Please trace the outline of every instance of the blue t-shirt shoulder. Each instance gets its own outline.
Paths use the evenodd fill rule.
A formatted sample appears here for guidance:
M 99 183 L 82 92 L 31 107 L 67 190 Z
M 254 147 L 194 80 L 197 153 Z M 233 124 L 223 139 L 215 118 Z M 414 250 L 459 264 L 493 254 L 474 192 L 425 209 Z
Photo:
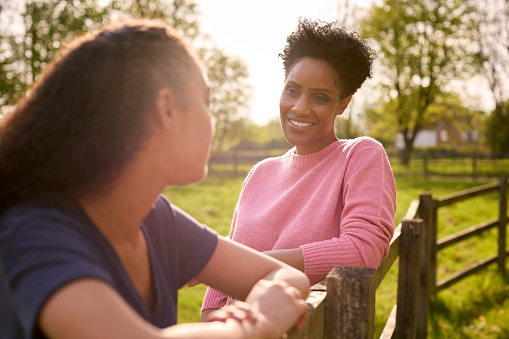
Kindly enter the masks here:
M 149 309 L 129 278 L 113 248 L 77 203 L 70 199 L 53 199 L 51 205 L 34 202 L 13 208 L 3 216 L 0 222 L 0 253 L 3 269 L 0 273 L 4 278 L 0 285 L 0 298 L 8 300 L 0 308 L 0 337 L 22 329 L 24 338 L 45 338 L 37 329 L 37 319 L 41 308 L 50 295 L 67 283 L 82 278 L 98 278 L 109 284 L 146 320 L 159 327 L 166 327 L 176 323 L 177 301 L 177 290 L 198 274 L 209 260 L 217 244 L 217 234 L 198 222 L 180 209 L 171 204 L 161 195 L 141 226 L 146 238 L 150 261 L 152 278 L 156 300 L 153 310 Z M 17 335 L 9 334 L 8 338 L 21 337 Z M 10 319 L 9 324 L 3 324 L 4 320 Z M 12 319 L 17 319 L 17 325 Z

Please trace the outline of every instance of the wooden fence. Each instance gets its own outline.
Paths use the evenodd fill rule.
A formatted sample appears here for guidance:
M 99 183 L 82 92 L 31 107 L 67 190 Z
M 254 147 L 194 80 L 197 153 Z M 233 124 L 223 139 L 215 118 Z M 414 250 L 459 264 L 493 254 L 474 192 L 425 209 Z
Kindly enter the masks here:
M 380 338 L 426 338 L 430 296 L 493 263 L 497 262 L 499 271 L 504 273 L 508 251 L 506 247 L 507 209 L 507 177 L 503 177 L 497 182 L 462 191 L 443 197 L 434 199 L 430 193 L 421 194 L 419 199 L 412 202 L 403 220 L 396 228 L 390 247 L 389 253 L 377 270 L 364 268 L 344 267 L 337 267 L 330 272 L 324 281 L 312 287 L 312 291 L 308 301 L 310 305 L 309 318 L 304 328 L 292 330 L 287 337 L 292 339 L 313 338 L 374 338 L 375 295 L 376 290 L 395 261 L 399 256 L 399 265 L 397 295 L 397 303 L 393 308 Z M 495 191 L 499 191 L 499 219 L 490 220 L 442 239 L 436 239 L 438 208 Z M 438 251 L 470 237 L 475 236 L 493 227 L 498 227 L 498 254 L 481 260 L 467 268 L 436 283 L 436 256 Z
M 509 174 L 509 158 L 506 154 L 498 156 L 490 157 L 473 154 L 474 155 L 466 155 L 458 157 L 448 158 L 425 155 L 422 158 L 422 172 L 424 176 L 438 175 L 443 176 L 470 177 L 475 179 L 479 177 L 489 177 L 505 175 Z
M 390 159 L 393 160 L 393 170 L 395 175 L 419 175 L 430 176 L 434 175 L 443 176 L 471 177 L 475 178 L 482 177 L 495 177 L 505 175 L 509 175 L 509 154 L 503 154 L 491 157 L 472 154 L 450 157 L 446 157 L 424 153 L 413 157 L 410 165 L 406 167 L 399 165 L 397 158 L 397 154 L 390 154 Z M 211 175 L 225 175 L 234 177 L 246 175 L 253 165 L 260 161 L 269 157 L 284 154 L 288 149 L 277 149 L 273 150 L 249 150 L 239 151 L 239 150 L 218 154 L 213 154 L 209 162 Z
M 237 150 L 226 153 L 217 154 L 213 154 L 209 162 L 210 171 L 212 175 L 225 174 L 234 177 L 245 176 L 252 166 L 262 160 L 272 156 L 284 154 L 287 150 L 282 149 L 278 150 L 259 150 L 237 151 Z M 216 172 L 215 168 L 220 168 L 220 170 Z

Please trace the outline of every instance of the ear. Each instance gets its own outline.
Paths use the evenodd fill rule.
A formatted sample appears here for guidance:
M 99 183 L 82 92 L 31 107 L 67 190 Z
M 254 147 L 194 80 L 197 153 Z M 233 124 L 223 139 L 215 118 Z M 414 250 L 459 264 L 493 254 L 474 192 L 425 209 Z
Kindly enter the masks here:
M 352 95 L 351 95 L 347 97 L 343 99 L 342 99 L 338 107 L 338 109 L 336 115 L 337 116 L 338 116 L 344 113 L 344 112 L 348 106 L 349 103 L 352 97 Z
M 159 91 L 156 97 L 156 111 L 158 120 L 164 128 L 169 127 L 173 120 L 173 112 L 175 108 L 175 103 L 174 96 L 171 90 L 167 88 L 163 88 L 159 90 Z

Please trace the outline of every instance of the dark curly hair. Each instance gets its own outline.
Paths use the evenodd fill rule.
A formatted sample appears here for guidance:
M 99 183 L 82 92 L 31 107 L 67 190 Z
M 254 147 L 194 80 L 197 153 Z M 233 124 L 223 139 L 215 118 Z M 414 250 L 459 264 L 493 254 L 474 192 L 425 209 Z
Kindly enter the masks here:
M 328 63 L 335 73 L 336 83 L 342 91 L 343 97 L 349 96 L 355 93 L 365 80 L 372 77 L 372 64 L 376 57 L 376 52 L 368 45 L 366 40 L 361 39 L 358 34 L 339 27 L 333 22 L 330 23 L 319 20 L 314 21 L 309 19 L 301 18 L 298 24 L 297 30 L 287 37 L 287 42 L 283 50 L 279 55 L 283 60 L 284 69 L 286 78 L 294 65 L 303 58 L 308 57 L 314 59 L 322 60 Z
M 31 197 L 45 196 L 49 193 L 89 195 L 101 192 L 107 182 L 111 180 L 142 146 L 149 132 L 151 119 L 155 118 L 155 102 L 158 90 L 165 86 L 176 92 L 177 103 L 185 106 L 185 88 L 189 70 L 197 65 L 197 60 L 190 49 L 174 30 L 161 22 L 149 21 L 134 21 L 127 24 L 113 24 L 77 40 L 64 50 L 56 60 L 46 68 L 39 81 L 27 92 L 27 96 L 2 120 L 0 128 L 0 215 L 10 207 Z

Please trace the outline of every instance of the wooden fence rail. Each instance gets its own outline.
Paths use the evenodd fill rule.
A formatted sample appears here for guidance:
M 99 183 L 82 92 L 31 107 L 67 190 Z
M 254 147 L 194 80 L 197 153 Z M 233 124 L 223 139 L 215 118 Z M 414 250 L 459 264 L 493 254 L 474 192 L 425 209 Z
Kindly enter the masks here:
M 473 188 L 435 199 L 428 193 L 421 194 L 419 199 L 412 202 L 403 220 L 396 228 L 390 247 L 389 254 L 381 263 L 377 270 L 364 268 L 344 267 L 337 267 L 329 273 L 326 280 L 314 286 L 309 299 L 310 309 L 309 320 L 302 329 L 294 329 L 286 336 L 291 339 L 314 338 L 374 338 L 375 297 L 376 290 L 395 261 L 399 258 L 399 264 L 397 294 L 397 303 L 393 308 L 381 335 L 381 339 L 396 338 L 426 338 L 430 296 L 464 278 L 494 263 L 498 263 L 498 271 L 505 273 L 506 261 L 509 251 L 506 247 L 508 177 L 501 177 L 498 182 Z M 499 191 L 499 219 L 489 220 L 447 237 L 436 239 L 438 208 L 495 191 Z M 436 255 L 439 250 L 481 233 L 498 225 L 498 254 L 480 260 L 470 267 L 436 283 Z
M 508 165 L 509 163 L 508 154 L 504 154 L 499 157 L 494 157 L 494 159 L 487 158 L 483 158 L 475 154 L 471 154 L 453 158 L 446 158 L 426 155 L 422 156 L 422 169 L 424 176 L 436 175 L 445 176 L 467 176 L 475 179 L 482 176 L 496 176 L 508 174 Z
M 506 246 L 507 204 L 507 177 L 501 177 L 498 182 L 469 189 L 439 198 L 433 199 L 433 203 L 431 207 L 431 232 L 433 235 L 431 251 L 431 268 L 430 283 L 434 292 L 438 292 L 493 263 L 498 262 L 498 269 L 501 274 L 505 273 L 505 260 L 508 253 Z M 441 239 L 437 239 L 438 219 L 438 212 L 440 208 L 482 195 L 499 191 L 499 215 L 497 219 L 488 220 L 464 230 L 448 236 Z M 437 264 L 436 260 L 438 252 L 459 242 L 480 234 L 494 227 L 498 227 L 498 253 L 478 261 L 463 270 L 454 273 L 438 282 L 436 280 Z
M 433 175 L 444 176 L 448 176 L 471 177 L 475 178 L 482 177 L 495 177 L 503 175 L 509 175 L 509 154 L 493 155 L 491 159 L 486 156 L 467 154 L 461 156 L 447 157 L 437 155 L 424 154 L 415 156 L 408 167 L 397 166 L 393 166 L 395 175 L 420 175 L 429 176 Z M 269 150 L 237 150 L 216 154 L 212 154 L 209 164 L 212 173 L 216 175 L 244 176 L 250 168 L 258 162 L 269 157 L 281 155 L 285 153 L 288 149 L 277 149 Z M 390 159 L 396 158 L 398 154 L 391 154 Z

